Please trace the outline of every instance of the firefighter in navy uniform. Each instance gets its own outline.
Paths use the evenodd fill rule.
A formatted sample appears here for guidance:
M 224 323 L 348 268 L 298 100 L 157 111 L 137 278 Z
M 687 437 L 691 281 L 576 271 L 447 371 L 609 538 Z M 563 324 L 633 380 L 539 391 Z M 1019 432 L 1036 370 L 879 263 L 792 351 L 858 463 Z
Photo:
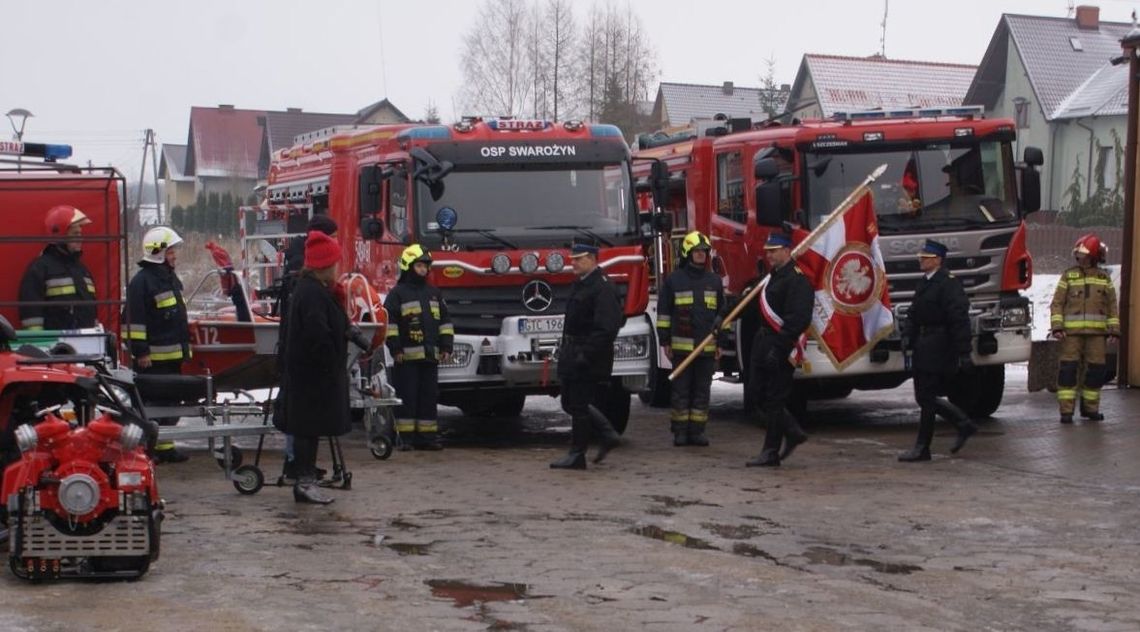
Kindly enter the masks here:
M 614 356 L 613 345 L 623 321 L 622 308 L 615 288 L 598 266 L 598 246 L 576 242 L 571 249 L 571 264 L 577 278 L 573 284 L 566 308 L 563 334 L 560 344 L 557 371 L 561 387 L 561 406 L 572 418 L 571 448 L 567 455 L 551 463 L 550 467 L 556 469 L 586 469 L 585 456 L 591 436 L 596 434 L 601 442 L 593 462 L 600 463 L 612 449 L 620 444 L 620 437 L 608 419 L 594 404 L 603 383 L 611 379 Z
M 902 325 L 904 352 L 914 352 L 912 362 L 915 398 L 921 409 L 918 434 L 914 448 L 900 455 L 897 460 L 904 462 L 929 461 L 936 414 L 956 425 L 957 435 L 950 451 L 957 454 L 977 428 L 963 411 L 943 397 L 951 381 L 958 372 L 972 369 L 971 351 L 972 347 L 968 300 L 960 282 L 941 267 L 948 250 L 944 244 L 928 239 L 919 253 L 920 267 L 925 276 L 920 282 Z
M 1079 392 L 1081 416 L 1092 421 L 1100 421 L 1104 418 L 1099 409 L 1099 396 L 1106 377 L 1106 339 L 1118 336 L 1120 327 L 1116 292 L 1108 271 L 1098 265 L 1106 260 L 1107 248 L 1095 234 L 1086 234 L 1078 240 L 1073 249 L 1078 265 L 1065 271 L 1058 282 L 1051 306 L 1051 331 L 1053 336 L 1061 341 L 1061 352 L 1057 394 L 1062 424 L 1071 424 Z M 1083 385 L 1079 381 L 1082 361 L 1085 366 Z
M 61 205 L 51 208 L 45 217 L 45 233 L 54 239 L 27 268 L 21 281 L 18 298 L 21 303 L 19 310 L 22 328 L 37 330 L 68 330 L 94 327 L 96 323 L 96 290 L 91 273 L 81 261 L 82 242 L 74 239 L 82 235 L 82 227 L 92 222 L 80 209 L 71 206 Z
M 140 269 L 131 280 L 127 289 L 127 302 L 123 315 L 123 335 L 133 359 L 133 367 L 137 372 L 147 374 L 181 374 L 183 363 L 190 359 L 190 340 L 187 310 L 182 293 L 183 286 L 175 271 L 178 247 L 184 241 L 172 228 L 159 226 L 148 229 L 143 238 L 143 257 L 138 263 Z M 188 457 L 175 449 L 173 442 L 160 440 L 154 449 L 157 462 L 174 463 L 186 461 Z M 171 426 L 177 424 L 178 418 L 166 418 L 159 421 L 160 425 Z
M 400 277 L 397 284 L 387 296 L 384 305 L 389 315 L 386 343 L 394 362 L 392 377 L 397 396 L 403 401 L 396 411 L 396 429 L 406 447 L 429 450 L 441 450 L 443 446 L 438 435 L 437 401 L 438 397 L 438 366 L 449 361 L 453 348 L 454 328 L 441 292 L 427 281 L 432 261 L 429 254 L 417 243 L 403 250 L 399 260 Z
M 664 354 L 677 363 L 693 351 L 695 345 L 717 330 L 724 301 L 723 283 L 719 277 L 706 269 L 711 248 L 708 238 L 696 230 L 686 235 L 681 242 L 681 266 L 666 278 L 657 305 L 657 332 Z M 715 341 L 703 349 L 701 354 L 671 384 L 671 404 L 670 423 L 674 446 L 705 446 L 709 444 L 706 433 L 709 412 L 711 383 L 720 348 Z
M 760 326 L 752 343 L 750 367 L 751 383 L 746 387 L 754 389 L 766 421 L 766 433 L 761 454 L 746 462 L 746 466 L 777 467 L 808 437 L 786 406 L 792 387 L 795 368 L 792 355 L 800 337 L 810 325 L 814 299 L 814 291 L 811 284 L 796 267 L 791 255 L 792 241 L 787 234 L 773 232 L 765 244 L 765 254 L 771 273 L 760 299 L 761 315 Z

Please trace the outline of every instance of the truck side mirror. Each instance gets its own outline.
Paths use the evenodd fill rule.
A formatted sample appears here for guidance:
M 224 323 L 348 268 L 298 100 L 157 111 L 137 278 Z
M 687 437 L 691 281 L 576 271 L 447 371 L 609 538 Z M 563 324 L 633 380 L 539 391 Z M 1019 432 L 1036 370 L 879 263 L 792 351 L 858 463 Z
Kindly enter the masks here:
M 1031 167 L 1021 170 L 1021 189 L 1020 194 L 1022 211 L 1027 214 L 1040 210 L 1041 206 L 1041 178 L 1040 173 Z
M 781 227 L 783 222 L 783 216 L 781 188 L 781 184 L 778 179 L 773 179 L 756 186 L 755 190 L 756 208 L 756 221 L 758 225 L 768 227 Z
M 672 231 L 673 221 L 672 214 L 667 212 L 653 213 L 653 227 L 656 232 L 663 234 L 667 234 Z
M 1024 150 L 1024 161 L 1026 165 L 1034 167 L 1042 166 L 1044 162 L 1043 152 L 1039 147 L 1027 146 Z
M 359 178 L 359 198 L 358 215 L 362 218 L 373 215 L 379 212 L 381 207 L 381 191 L 384 174 L 382 168 L 377 165 L 370 165 L 361 168 Z
M 770 181 L 776 178 L 779 174 L 779 167 L 775 160 L 771 158 L 761 158 L 754 161 L 754 177 L 758 180 Z
M 651 165 L 651 170 L 650 179 L 655 206 L 662 209 L 666 206 L 668 198 L 669 174 L 667 165 L 663 161 L 655 160 Z

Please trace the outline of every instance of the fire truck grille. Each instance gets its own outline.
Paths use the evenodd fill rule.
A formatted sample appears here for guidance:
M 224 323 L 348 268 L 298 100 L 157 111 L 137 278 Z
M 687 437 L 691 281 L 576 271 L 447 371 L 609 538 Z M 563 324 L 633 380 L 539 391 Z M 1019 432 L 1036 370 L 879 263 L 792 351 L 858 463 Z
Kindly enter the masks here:
M 18 536 L 23 540 L 21 556 L 57 558 L 67 556 L 142 556 L 151 553 L 147 515 L 121 515 L 114 518 L 98 533 L 85 536 L 74 536 L 61 532 L 41 515 L 29 515 L 20 521 Z
M 525 306 L 523 300 L 523 286 L 471 287 L 447 287 L 442 290 L 457 334 L 482 335 L 496 335 L 500 333 L 502 318 L 515 316 L 563 315 L 571 290 L 571 284 L 560 285 L 550 284 L 553 294 L 550 306 L 542 311 L 533 311 Z M 624 282 L 616 285 L 620 300 L 624 304 L 628 287 Z

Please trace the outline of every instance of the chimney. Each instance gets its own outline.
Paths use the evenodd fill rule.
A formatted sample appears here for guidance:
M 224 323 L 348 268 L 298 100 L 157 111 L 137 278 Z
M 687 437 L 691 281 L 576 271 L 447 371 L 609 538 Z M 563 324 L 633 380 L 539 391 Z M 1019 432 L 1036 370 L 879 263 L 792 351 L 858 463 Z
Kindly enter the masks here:
M 1076 21 L 1079 29 L 1089 29 L 1094 30 L 1099 29 L 1099 7 L 1086 5 L 1076 6 Z
M 235 109 L 233 104 L 219 104 L 218 109 L 221 110 L 227 110 L 231 111 Z
M 732 81 L 725 81 L 722 86 L 722 92 L 724 95 L 731 96 L 734 90 L 734 85 Z
M 292 107 L 287 107 L 286 112 L 289 113 L 294 113 L 292 114 L 300 113 L 302 112 L 302 108 Z
M 783 92 L 790 92 L 791 90 L 791 84 L 783 83 L 784 84 L 780 84 L 780 91 Z

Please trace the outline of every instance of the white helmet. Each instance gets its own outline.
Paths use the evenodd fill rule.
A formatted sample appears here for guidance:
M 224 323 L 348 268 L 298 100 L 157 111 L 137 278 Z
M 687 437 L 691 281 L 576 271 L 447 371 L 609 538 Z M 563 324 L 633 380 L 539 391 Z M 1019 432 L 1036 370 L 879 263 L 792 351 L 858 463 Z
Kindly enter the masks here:
M 143 253 L 142 260 L 153 263 L 164 263 L 166 250 L 179 244 L 184 240 L 171 228 L 163 226 L 156 226 L 148 230 L 143 237 Z

